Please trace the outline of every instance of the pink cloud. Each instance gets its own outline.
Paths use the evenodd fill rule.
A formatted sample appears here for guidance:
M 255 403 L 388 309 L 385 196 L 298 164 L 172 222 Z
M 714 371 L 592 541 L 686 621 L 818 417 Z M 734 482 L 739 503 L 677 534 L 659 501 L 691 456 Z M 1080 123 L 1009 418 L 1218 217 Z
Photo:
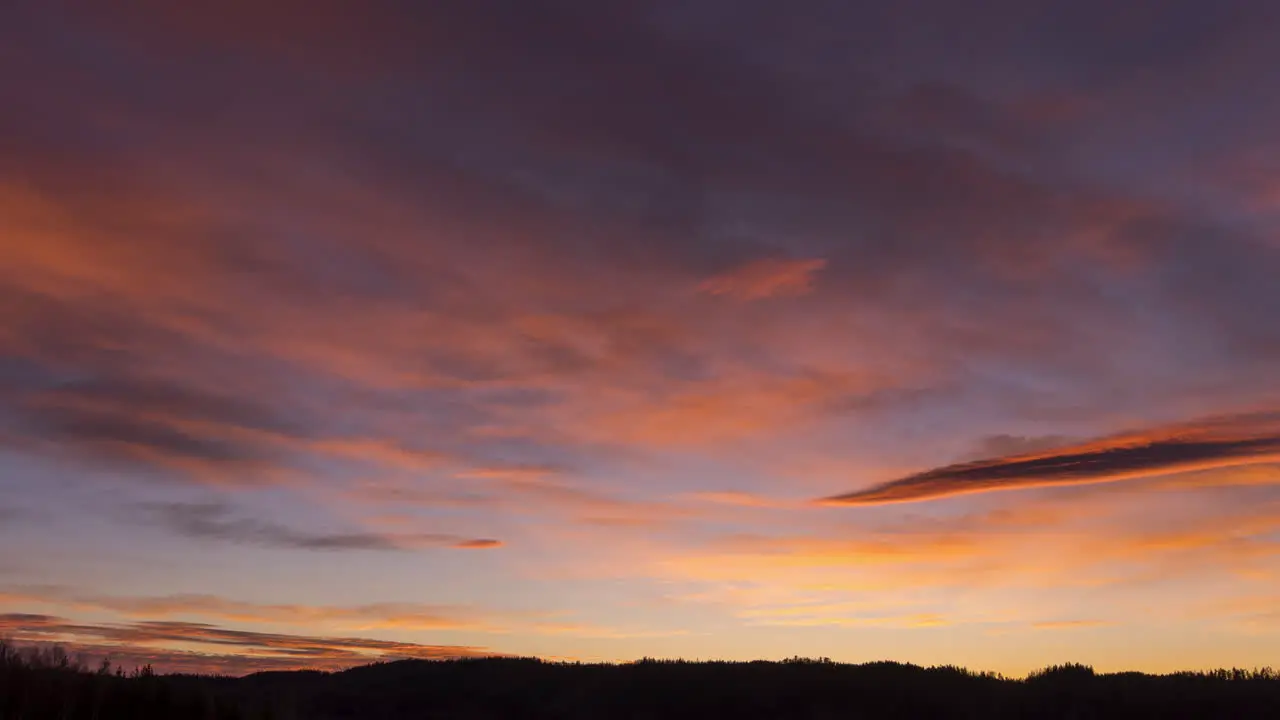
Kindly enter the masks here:
M 745 301 L 759 300 L 768 298 L 803 295 L 813 291 L 817 273 L 827 266 L 826 259 L 779 259 L 767 258 L 750 262 L 704 281 L 699 286 L 700 291 L 713 295 L 722 295 Z

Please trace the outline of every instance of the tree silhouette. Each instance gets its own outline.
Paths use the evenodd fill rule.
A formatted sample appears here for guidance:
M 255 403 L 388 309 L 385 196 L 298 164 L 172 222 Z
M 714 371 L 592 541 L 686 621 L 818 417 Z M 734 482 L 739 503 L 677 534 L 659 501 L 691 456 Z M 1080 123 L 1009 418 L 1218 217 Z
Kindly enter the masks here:
M 1270 668 L 1187 672 L 1156 676 L 1137 673 L 1103 674 L 1086 665 L 1071 663 L 1049 666 L 1020 680 L 953 666 L 923 667 L 891 661 L 849 666 L 824 658 L 793 657 L 780 662 L 694 662 L 646 658 L 631 664 L 550 663 L 528 658 L 495 658 L 442 661 L 409 660 L 379 663 L 334 673 L 311 671 L 259 673 L 240 678 L 159 674 L 147 663 L 128 673 L 105 659 L 94 672 L 57 647 L 18 648 L 0 641 L 0 720 L 394 720 L 427 718 L 439 720 L 583 720 L 610 719 L 857 720 L 923 718 L 1010 719 L 1257 718 L 1280 717 L 1280 677 Z

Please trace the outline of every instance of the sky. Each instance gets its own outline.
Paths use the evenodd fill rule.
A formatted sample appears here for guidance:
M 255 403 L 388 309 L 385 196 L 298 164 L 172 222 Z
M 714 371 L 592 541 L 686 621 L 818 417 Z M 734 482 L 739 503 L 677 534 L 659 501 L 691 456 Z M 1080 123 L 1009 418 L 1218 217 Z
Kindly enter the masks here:
M 335 669 L 379 660 L 507 654 L 569 660 L 826 658 L 958 665 L 1013 674 L 1072 660 L 1107 670 L 1159 671 L 1280 664 L 1280 93 L 1280 3 L 1243 1 L 1022 0 L 863 2 L 844 0 L 510 0 L 214 2 L 17 0 L 0 12 L 0 636 L 175 670 L 232 673 L 300 667 Z

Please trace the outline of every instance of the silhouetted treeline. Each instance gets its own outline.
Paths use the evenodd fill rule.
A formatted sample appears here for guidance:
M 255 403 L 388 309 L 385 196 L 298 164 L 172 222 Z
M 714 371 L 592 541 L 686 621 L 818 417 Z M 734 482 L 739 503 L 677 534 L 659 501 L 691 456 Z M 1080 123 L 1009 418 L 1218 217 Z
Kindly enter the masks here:
M 484 659 L 447 662 L 407 661 L 362 667 L 335 674 L 249 676 L 241 680 L 240 691 L 271 693 L 273 687 L 287 689 L 301 718 L 321 720 L 393 720 L 429 718 L 444 720 L 540 719 L 589 720 L 853 720 L 889 718 L 1041 719 L 1162 718 L 1280 718 L 1280 680 L 1269 670 L 1151 676 L 1135 673 L 1097 675 L 1085 665 L 1057 665 L 1021 681 L 952 667 L 927 668 L 890 662 L 848 665 L 822 660 L 741 663 L 644 661 L 625 665 L 558 664 L 521 659 Z
M 293 718 L 297 720 L 560 720 L 836 720 L 895 718 L 1035 719 L 1180 718 L 1280 718 L 1280 678 L 1268 668 L 1154 676 L 1137 673 L 1096 674 L 1086 665 L 1060 665 L 1018 680 L 951 667 L 925 667 L 887 662 L 851 666 L 818 659 L 752 663 L 647 661 L 623 665 L 546 663 L 531 659 L 492 658 L 451 661 L 402 661 L 370 665 L 341 672 L 268 672 L 237 678 L 96 674 L 65 669 L 6 667 L 1 720 L 57 718 Z M 19 697 L 40 699 L 21 715 L 12 709 Z M 64 714 L 47 714 L 52 706 L 71 709 Z M 63 697 L 76 697 L 75 703 L 57 706 Z
M 104 661 L 94 670 L 87 669 L 83 661 L 71 657 L 60 647 L 16 647 L 0 640 L 0 720 L 256 720 L 270 718 L 270 713 L 245 711 L 253 704 L 232 697 L 218 679 L 175 675 L 159 676 L 147 665 L 126 670 Z

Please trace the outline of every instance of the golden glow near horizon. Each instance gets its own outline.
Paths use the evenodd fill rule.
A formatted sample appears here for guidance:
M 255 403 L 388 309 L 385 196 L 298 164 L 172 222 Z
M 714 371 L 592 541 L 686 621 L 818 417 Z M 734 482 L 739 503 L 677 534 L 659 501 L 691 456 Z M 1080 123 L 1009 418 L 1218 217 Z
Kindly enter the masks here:
M 821 657 L 960 665 L 1015 674 L 1065 660 L 1149 671 L 1275 664 L 1280 620 L 1280 342 L 1274 108 L 1257 98 L 1280 53 L 1244 16 L 1211 25 L 1170 10 L 1158 39 L 1125 25 L 1042 54 L 938 0 L 910 19 L 827 4 L 775 33 L 781 9 L 741 15 L 729 3 L 701 2 L 708 18 L 734 15 L 733 27 L 674 16 L 676 2 L 635 9 L 569 1 L 556 16 L 507 25 L 465 3 L 406 9 L 286 3 L 268 12 L 246 5 L 0 10 L 0 43 L 16 53 L 0 70 L 11 104 L 0 116 L 0 465 L 0 635 L 175 669 L 228 672 L 295 667 L 339 668 L 386 658 L 516 654 L 558 659 Z M 937 46 L 917 24 L 929 16 L 986 41 L 963 52 Z M 1020 39 L 1063 32 L 1048 2 L 1016 10 Z

